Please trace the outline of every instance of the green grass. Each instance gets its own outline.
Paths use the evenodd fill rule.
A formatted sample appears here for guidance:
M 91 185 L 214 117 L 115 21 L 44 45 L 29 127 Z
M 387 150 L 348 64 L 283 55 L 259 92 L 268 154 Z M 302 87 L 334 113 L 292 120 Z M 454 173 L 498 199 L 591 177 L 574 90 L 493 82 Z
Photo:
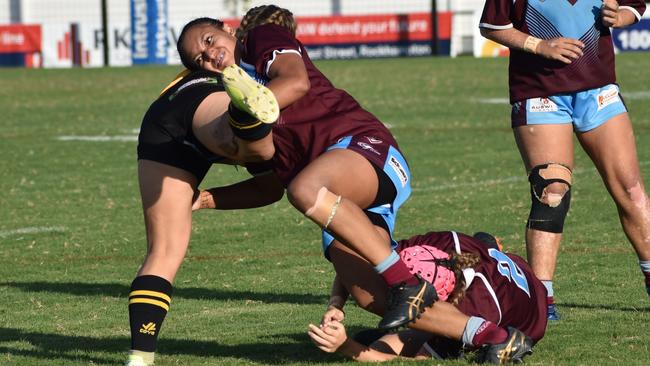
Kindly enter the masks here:
M 127 299 L 129 285 L 144 255 L 145 242 L 136 172 L 135 141 L 60 141 L 58 136 L 134 136 L 146 107 L 177 70 L 173 66 L 80 70 L 0 70 L 0 325 L 0 365 L 120 365 L 129 346 Z M 505 104 L 481 104 L 481 98 L 507 98 L 506 59 L 437 58 L 319 62 L 321 68 L 337 86 L 345 89 L 392 128 L 413 170 L 413 195 L 401 211 L 396 233 L 399 238 L 431 230 L 490 231 L 503 237 L 509 251 L 524 254 L 523 229 L 529 205 L 528 187 L 509 125 L 509 107 Z M 320 320 L 333 273 L 330 264 L 321 257 L 318 229 L 284 201 L 255 211 L 196 212 L 190 250 L 176 281 L 172 307 L 160 335 L 158 365 L 268 365 L 345 364 L 346 359 L 317 351 L 306 335 L 306 324 Z M 556 291 L 563 320 L 552 325 L 527 362 L 536 365 L 592 364 L 644 365 L 650 363 L 647 336 L 650 332 L 650 307 L 635 256 L 620 227 L 614 206 L 586 155 L 577 147 L 574 194 L 557 271 Z M 650 161 L 650 74 L 638 71 L 650 67 L 647 54 L 618 55 L 619 81 L 624 93 L 645 92 L 627 100 L 636 132 L 642 169 L 647 172 Z M 230 167 L 215 166 L 203 185 L 229 184 L 247 175 Z M 375 325 L 378 319 L 350 305 L 347 323 L 351 331 Z M 25 228 L 46 228 L 45 232 L 28 232 Z

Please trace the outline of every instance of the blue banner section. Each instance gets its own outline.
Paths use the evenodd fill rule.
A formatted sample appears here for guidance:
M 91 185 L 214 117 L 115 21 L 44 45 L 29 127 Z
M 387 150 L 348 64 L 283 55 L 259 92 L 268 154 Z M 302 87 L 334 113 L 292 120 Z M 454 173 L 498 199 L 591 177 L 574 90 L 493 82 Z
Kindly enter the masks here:
M 167 0 L 131 0 L 131 41 L 132 61 L 134 65 L 141 64 L 166 64 L 168 43 L 167 37 L 168 19 L 168 5 Z
M 620 51 L 625 52 L 634 51 L 632 52 L 646 51 L 650 51 L 650 19 L 644 18 L 637 23 L 623 29 L 613 29 L 612 37 L 616 48 Z
M 317 60 L 320 59 L 346 59 L 396 57 L 431 56 L 432 52 L 430 42 L 394 42 L 392 43 L 352 44 L 342 44 L 306 45 L 310 58 Z M 440 40 L 438 44 L 439 51 L 439 55 L 449 55 L 450 49 L 450 40 Z

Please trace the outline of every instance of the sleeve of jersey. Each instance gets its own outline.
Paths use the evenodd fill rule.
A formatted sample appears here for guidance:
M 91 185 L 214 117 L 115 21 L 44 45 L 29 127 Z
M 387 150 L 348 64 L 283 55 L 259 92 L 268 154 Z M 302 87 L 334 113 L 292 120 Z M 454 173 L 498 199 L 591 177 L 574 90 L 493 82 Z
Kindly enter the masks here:
M 283 53 L 295 53 L 301 56 L 301 49 L 299 44 L 289 30 L 284 27 L 272 24 L 268 24 L 256 27 L 249 31 L 246 41 L 246 59 L 255 65 L 256 72 L 267 77 L 268 77 L 268 72 L 277 55 Z
M 268 160 L 268 161 L 252 163 L 246 163 L 245 166 L 248 172 L 253 176 L 259 176 L 269 174 L 273 172 L 273 164 L 272 160 Z
M 641 18 L 645 12 L 646 8 L 646 4 L 644 0 L 619 0 L 619 10 L 627 10 L 633 13 L 636 18 L 637 23 Z
M 513 26 L 510 16 L 513 4 L 513 0 L 486 0 L 480 21 L 479 26 L 481 28 L 500 30 L 512 28 Z

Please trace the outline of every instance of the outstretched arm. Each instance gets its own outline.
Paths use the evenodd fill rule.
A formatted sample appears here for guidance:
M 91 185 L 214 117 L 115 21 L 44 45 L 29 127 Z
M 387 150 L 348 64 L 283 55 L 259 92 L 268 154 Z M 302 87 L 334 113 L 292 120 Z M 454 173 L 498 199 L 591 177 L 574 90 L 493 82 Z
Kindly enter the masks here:
M 431 358 L 426 352 L 413 352 L 421 349 L 423 344 L 430 335 L 427 335 L 409 330 L 385 335 L 370 345 L 366 346 L 352 339 L 348 338 L 344 326 L 339 322 L 335 321 L 325 326 L 317 326 L 310 324 L 308 334 L 316 346 L 324 352 L 332 353 L 337 352 L 356 361 L 365 362 L 375 362 L 388 361 L 398 358 L 414 359 Z M 416 354 L 409 354 L 411 352 Z
M 326 312 L 323 316 L 321 322 L 321 326 L 324 326 L 333 321 L 337 321 L 340 322 L 344 320 L 345 314 L 343 310 L 349 296 L 349 293 L 340 280 L 338 273 L 334 279 L 331 290 L 330 298 L 328 304 Z
M 194 202 L 192 209 L 194 210 L 210 208 L 222 210 L 256 208 L 271 204 L 281 199 L 284 194 L 284 188 L 278 177 L 273 172 L 261 175 L 255 176 L 249 179 L 228 186 L 216 187 L 200 191 Z

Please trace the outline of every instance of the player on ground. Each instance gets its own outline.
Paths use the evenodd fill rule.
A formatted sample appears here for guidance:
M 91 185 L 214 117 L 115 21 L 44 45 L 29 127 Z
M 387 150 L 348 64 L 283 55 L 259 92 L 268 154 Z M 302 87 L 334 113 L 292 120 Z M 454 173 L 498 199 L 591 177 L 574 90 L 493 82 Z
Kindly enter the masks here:
M 228 33 L 200 19 L 182 34 L 178 41 L 182 44 L 181 61 L 190 70 L 200 69 L 218 71 L 231 64 L 237 63 L 257 80 L 267 85 L 274 93 L 282 110 L 278 121 L 273 128 L 273 139 L 276 151 L 272 161 L 272 172 L 287 190 L 288 198 L 292 205 L 323 229 L 323 242 L 327 245 L 334 241 L 343 243 L 368 260 L 389 286 L 393 288 L 394 299 L 379 326 L 387 329 L 399 327 L 413 321 L 420 312 L 434 301 L 435 291 L 428 283 L 412 275 L 391 246 L 391 237 L 398 209 L 410 195 L 410 170 L 390 132 L 376 117 L 364 109 L 345 91 L 338 89 L 313 65 L 305 48 L 295 37 L 296 23 L 288 10 L 272 6 L 262 6 L 251 9 L 242 20 L 237 41 Z M 222 208 L 222 200 L 229 200 L 219 187 L 202 193 L 208 207 Z M 408 300 L 412 297 L 417 297 L 419 306 L 411 307 Z M 282 196 L 280 192 L 271 196 Z
M 574 131 L 581 145 L 593 161 L 617 207 L 623 230 L 635 249 L 650 295 L 650 206 L 640 171 L 634 135 L 626 107 L 620 95 L 615 76 L 614 55 L 610 27 L 620 28 L 637 22 L 646 9 L 644 0 L 621 0 L 620 5 L 614 0 L 563 0 L 550 2 L 541 0 L 487 0 L 480 23 L 481 33 L 486 37 L 510 48 L 509 84 L 512 107 L 511 121 L 516 141 L 529 178 L 532 204 L 526 229 L 526 239 L 528 259 L 537 277 L 541 279 L 548 291 L 548 319 L 555 320 L 559 318 L 554 302 L 553 280 L 564 222 L 570 205 L 573 166 L 573 135 Z
M 481 232 L 484 241 L 456 232 L 431 232 L 399 242 L 398 251 L 411 270 L 434 284 L 439 300 L 412 325 L 412 329 L 395 334 L 383 334 L 379 332 L 363 332 L 357 340 L 347 339 L 342 322 L 344 318 L 343 308 L 349 293 L 363 309 L 379 314 L 383 311 L 381 305 L 388 292 L 387 288 L 370 269 L 368 263 L 344 247 L 335 244 L 326 249 L 336 271 L 338 284 L 334 285 L 328 309 L 319 326 L 310 325 L 309 334 L 318 347 L 327 352 L 337 351 L 358 361 L 385 361 L 399 357 L 460 358 L 463 349 L 480 349 L 478 360 L 497 363 L 520 362 L 525 355 L 532 353 L 532 346 L 544 336 L 546 325 L 546 290 L 523 259 L 515 255 L 502 252 L 492 236 Z M 358 268 L 353 277 L 349 268 Z

